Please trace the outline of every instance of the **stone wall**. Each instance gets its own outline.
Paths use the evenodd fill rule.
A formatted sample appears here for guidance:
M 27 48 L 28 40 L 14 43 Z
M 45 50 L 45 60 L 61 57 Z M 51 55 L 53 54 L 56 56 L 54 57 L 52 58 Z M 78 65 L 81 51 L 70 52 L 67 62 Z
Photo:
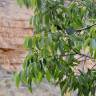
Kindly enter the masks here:
M 27 35 L 32 35 L 32 29 L 29 25 L 29 20 L 32 12 L 30 10 L 23 7 L 24 8 L 20 8 L 18 4 L 17 5 L 16 0 L 0 0 L 0 65 L 5 68 L 8 69 L 12 69 L 12 70 L 17 67 L 16 65 L 20 64 L 24 61 L 22 61 L 25 56 L 26 51 L 25 51 L 23 47 L 24 37 Z
M 32 35 L 32 27 L 31 29 L 28 23 L 30 21 L 28 21 L 32 12 L 30 10 L 23 7 L 24 8 L 20 8 L 17 4 L 16 6 L 16 0 L 0 0 L 0 66 L 0 96 L 59 96 L 60 93 L 59 88 L 56 88 L 55 90 L 55 86 L 52 85 L 47 82 L 43 82 L 39 85 L 33 85 L 33 93 L 29 93 L 29 92 L 25 86 L 24 85 L 17 89 L 15 83 L 12 78 L 13 76 L 13 74 L 11 74 L 12 70 L 17 69 L 17 66 L 21 64 L 22 63 L 24 58 L 26 54 L 26 50 L 23 47 L 24 37 L 27 35 Z M 8 70 L 3 70 L 6 69 Z

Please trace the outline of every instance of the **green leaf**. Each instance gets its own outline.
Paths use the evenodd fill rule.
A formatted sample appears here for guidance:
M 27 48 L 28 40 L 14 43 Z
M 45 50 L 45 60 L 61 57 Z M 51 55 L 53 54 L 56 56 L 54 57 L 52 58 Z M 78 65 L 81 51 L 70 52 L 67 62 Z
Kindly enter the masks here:
M 20 83 L 20 73 L 16 73 L 15 76 L 16 86 L 19 87 Z
M 40 71 L 38 74 L 38 81 L 41 82 L 42 80 L 42 73 Z
M 91 45 L 93 49 L 96 49 L 96 39 L 92 39 L 91 41 Z
M 51 78 L 51 75 L 48 69 L 46 72 L 46 77 L 49 82 Z
M 64 96 L 64 93 L 66 93 L 68 85 L 67 86 L 67 81 L 65 79 L 64 81 L 60 83 L 61 92 L 61 96 Z
M 32 49 L 32 45 L 35 43 L 32 43 L 32 37 L 27 37 L 25 38 L 24 47 L 28 49 Z

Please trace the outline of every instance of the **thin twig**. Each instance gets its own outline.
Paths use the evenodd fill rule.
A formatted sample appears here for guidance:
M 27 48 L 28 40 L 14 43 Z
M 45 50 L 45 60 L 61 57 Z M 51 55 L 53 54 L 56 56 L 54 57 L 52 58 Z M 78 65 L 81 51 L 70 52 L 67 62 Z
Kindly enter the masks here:
M 91 69 L 94 69 L 92 68 L 96 67 L 96 64 L 95 63 Z
M 74 53 L 70 53 L 68 54 L 61 54 L 60 57 L 65 57 L 71 55 L 77 55 Z
M 91 59 L 95 59 L 90 56 L 82 53 L 80 53 L 76 50 L 72 48 L 73 51 L 77 54 L 82 56 L 83 57 L 90 58 Z
M 77 31 L 75 32 L 78 32 L 89 29 L 94 26 L 96 25 L 96 23 L 94 24 L 93 24 L 87 27 L 75 30 Z
M 86 61 L 83 59 L 78 62 L 81 62 Z M 92 60 L 90 58 L 86 58 L 86 60 Z
M 81 55 L 83 57 L 90 58 L 91 59 L 95 59 L 93 58 L 88 55 L 82 53 L 78 53 L 78 55 Z

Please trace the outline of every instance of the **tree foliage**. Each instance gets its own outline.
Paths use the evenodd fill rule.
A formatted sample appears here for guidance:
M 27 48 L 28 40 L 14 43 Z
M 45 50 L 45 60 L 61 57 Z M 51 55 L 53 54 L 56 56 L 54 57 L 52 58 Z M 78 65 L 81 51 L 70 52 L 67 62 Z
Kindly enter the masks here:
M 18 1 L 21 6 L 24 5 L 28 8 L 31 8 L 34 13 L 30 20 L 30 24 L 32 24 L 34 31 L 34 36 L 26 37 L 24 45 L 28 50 L 29 52 L 24 61 L 23 67 L 21 72 L 16 75 L 17 86 L 19 84 L 18 80 L 26 84 L 30 91 L 32 91 L 32 85 L 34 82 L 37 83 L 41 82 L 43 78 L 46 78 L 49 82 L 53 82 L 55 84 L 59 85 L 61 90 L 61 94 L 62 96 L 68 91 L 73 91 L 78 90 L 78 96 L 95 96 L 96 86 L 96 71 L 95 66 L 96 64 L 87 70 L 87 71 L 78 69 L 79 74 L 76 73 L 75 68 L 80 64 L 82 64 L 83 58 L 93 60 L 95 61 L 96 57 L 96 5 L 96 1 L 94 0 L 74 0 L 68 3 L 67 3 L 63 0 L 18 0 Z M 83 54 L 85 53 L 81 50 L 86 51 L 86 49 L 88 54 Z M 79 58 L 76 58 L 78 54 Z

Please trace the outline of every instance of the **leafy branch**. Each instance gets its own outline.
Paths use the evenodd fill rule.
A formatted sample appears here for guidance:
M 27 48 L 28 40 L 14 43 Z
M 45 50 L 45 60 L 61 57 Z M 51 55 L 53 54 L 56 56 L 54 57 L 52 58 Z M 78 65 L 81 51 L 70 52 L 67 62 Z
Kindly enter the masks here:
M 33 82 L 41 82 L 43 78 L 46 78 L 50 82 L 54 80 L 54 82 L 57 81 L 60 86 L 61 92 L 61 96 L 63 96 L 68 90 L 73 91 L 78 90 L 78 96 L 95 96 L 95 91 L 92 90 L 96 90 L 94 87 L 96 83 L 94 83 L 96 80 L 96 70 L 95 68 L 96 64 L 92 67 L 92 71 L 90 68 L 90 71 L 86 72 L 81 72 L 77 77 L 76 73 L 75 75 L 74 64 L 77 68 L 79 63 L 80 64 L 84 61 L 89 60 L 93 60 L 95 61 L 96 52 L 96 48 L 91 48 L 95 46 L 96 46 L 96 40 L 93 41 L 95 42 L 91 42 L 92 39 L 96 38 L 96 29 L 92 27 L 96 26 L 96 23 L 92 24 L 93 22 L 93 18 L 95 23 L 96 21 L 94 18 L 96 18 L 96 10 L 95 6 L 96 6 L 95 2 L 93 7 L 93 1 L 91 0 L 78 0 L 79 2 L 76 0 L 73 2 L 69 3 L 68 7 L 65 8 L 64 4 L 59 2 L 65 2 L 62 0 L 18 0 L 18 2 L 22 1 L 21 3 L 25 5 L 29 8 L 30 7 L 36 9 L 34 15 L 32 19 L 32 23 L 34 27 L 34 36 L 31 38 L 26 38 L 25 41 L 25 47 L 30 50 L 29 51 L 30 54 L 28 54 L 24 61 L 22 72 L 17 76 L 17 85 L 18 85 L 20 81 L 26 84 L 27 85 L 29 90 L 31 90 L 33 86 L 31 86 Z M 81 51 L 83 47 L 89 47 L 90 49 L 88 53 L 92 55 L 89 55 L 85 54 Z M 84 22 L 87 22 L 82 18 L 86 18 L 86 16 L 91 25 L 87 26 L 87 27 L 82 28 L 80 27 L 84 25 Z M 82 31 L 90 29 L 91 28 L 93 29 L 87 34 L 77 34 Z M 94 71 L 95 70 L 94 74 L 91 74 L 94 67 Z M 80 56 L 79 58 L 75 58 L 75 56 Z M 81 3 L 85 3 L 81 5 L 80 6 Z M 63 57 L 67 57 L 65 58 L 63 60 Z M 82 45 L 85 44 L 85 46 Z M 90 39 L 91 36 L 91 41 Z

